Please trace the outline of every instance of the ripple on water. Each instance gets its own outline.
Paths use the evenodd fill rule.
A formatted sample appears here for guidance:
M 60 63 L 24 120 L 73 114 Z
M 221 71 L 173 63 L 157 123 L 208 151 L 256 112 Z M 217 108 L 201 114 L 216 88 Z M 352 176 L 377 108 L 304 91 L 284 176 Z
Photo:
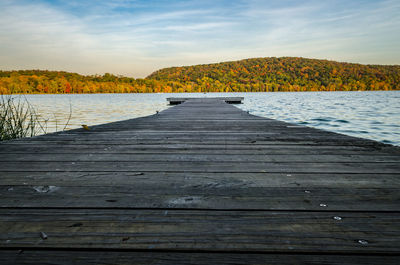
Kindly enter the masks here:
M 335 121 L 335 122 L 342 123 L 349 123 L 349 121 L 340 119 L 336 120 Z
M 286 92 L 266 93 L 208 93 L 160 94 L 91 94 L 69 95 L 25 95 L 29 102 L 38 107 L 38 113 L 51 120 L 56 115 L 59 128 L 68 118 L 70 103 L 72 107 L 72 118 L 67 129 L 79 128 L 81 124 L 93 125 L 108 122 L 134 118 L 154 114 L 156 110 L 160 111 L 169 107 L 166 103 L 166 97 L 198 97 L 239 96 L 245 98 L 244 103 L 236 106 L 253 114 L 268 118 L 281 120 L 328 130 L 355 136 L 367 138 L 391 144 L 400 145 L 400 137 L 398 133 L 400 126 L 400 116 L 399 107 L 400 91 L 376 91 L 372 92 L 304 92 L 290 93 Z M 49 122 L 49 133 L 55 124 Z
M 325 122 L 329 122 L 333 120 L 330 118 L 315 118 L 310 120 L 314 121 Z

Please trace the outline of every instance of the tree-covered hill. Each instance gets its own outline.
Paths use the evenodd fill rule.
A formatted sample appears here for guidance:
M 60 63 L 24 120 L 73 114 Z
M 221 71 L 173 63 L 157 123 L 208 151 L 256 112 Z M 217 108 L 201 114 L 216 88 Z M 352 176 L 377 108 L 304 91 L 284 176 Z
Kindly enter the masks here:
M 293 57 L 286 57 L 278 58 L 273 57 L 269 58 L 259 58 L 213 64 L 167 68 L 156 71 L 146 78 L 155 79 L 161 81 L 173 81 L 197 87 L 203 91 L 213 90 L 214 89 L 228 91 L 320 91 L 377 90 L 393 90 L 400 89 L 400 66 L 370 65 L 343 63 L 333 61 L 301 58 Z
M 51 93 L 55 94 L 64 93 L 141 93 L 162 92 L 164 88 L 160 81 L 148 79 L 137 79 L 109 74 L 99 75 L 93 75 L 87 76 L 74 73 L 59 71 L 27 70 L 22 70 L 18 71 L 0 71 L 0 94 L 29 93 Z
M 167 68 L 159 70 L 144 79 L 137 79 L 109 74 L 84 76 L 79 74 L 59 71 L 28 70 L 12 71 L 0 71 L 0 94 L 29 93 L 142 93 L 165 92 L 209 92 L 292 91 L 338 91 L 361 90 L 400 90 L 400 66 L 368 65 L 341 63 L 332 61 L 287 57 L 281 58 L 260 58 L 214 64 Z

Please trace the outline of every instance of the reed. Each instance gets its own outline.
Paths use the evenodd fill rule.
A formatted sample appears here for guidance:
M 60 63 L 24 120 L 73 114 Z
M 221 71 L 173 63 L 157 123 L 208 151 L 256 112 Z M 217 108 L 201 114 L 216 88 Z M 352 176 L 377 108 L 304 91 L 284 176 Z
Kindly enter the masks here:
M 47 133 L 47 126 L 48 120 L 41 120 L 35 109 L 23 95 L 13 96 L 15 95 L 2 95 L 0 101 L 0 141 L 8 140 L 26 137 L 31 137 L 43 133 Z M 70 115 L 68 120 L 63 129 L 64 131 L 71 117 L 71 107 L 70 109 Z

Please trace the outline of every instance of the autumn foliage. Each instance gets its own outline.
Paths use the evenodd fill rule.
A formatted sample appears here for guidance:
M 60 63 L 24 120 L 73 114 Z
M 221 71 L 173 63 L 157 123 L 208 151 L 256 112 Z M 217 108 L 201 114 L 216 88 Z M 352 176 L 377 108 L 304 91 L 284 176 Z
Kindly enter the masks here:
M 340 91 L 363 90 L 400 90 L 400 66 L 368 65 L 341 63 L 332 61 L 289 57 L 277 58 L 271 58 L 260 58 L 214 64 L 167 68 L 159 70 L 144 79 L 137 79 L 109 74 L 90 76 L 85 76 L 73 73 L 54 71 L 29 70 L 19 71 L 0 71 L 0 94 L 27 93 L 151 93 L 163 92 L 167 93 L 174 92 L 260 92 L 283 91 Z

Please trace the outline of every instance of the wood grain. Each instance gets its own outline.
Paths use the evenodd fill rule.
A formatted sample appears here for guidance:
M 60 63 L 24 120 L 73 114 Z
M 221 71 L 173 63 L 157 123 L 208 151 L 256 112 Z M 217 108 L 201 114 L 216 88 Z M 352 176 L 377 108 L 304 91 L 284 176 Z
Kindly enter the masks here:
M 162 250 L 174 249 L 178 251 L 185 250 L 197 251 L 258 252 L 283 252 L 288 250 L 292 252 L 349 253 L 365 253 L 396 254 L 400 246 L 400 240 L 393 240 L 400 237 L 400 226 L 388 227 L 387 223 L 400 223 L 400 213 L 355 213 L 333 212 L 329 213 L 313 212 L 234 211 L 154 210 L 79 210 L 62 209 L 42 210 L 27 210 L 22 211 L 16 210 L 0 210 L 0 247 L 28 247 L 33 245 L 37 248 L 105 248 L 109 249 Z M 41 238 L 41 232 L 46 233 L 47 239 Z
M 151 116 L 93 126 L 88 131 L 79 129 L 0 143 L 0 264 L 270 264 L 398 264 L 400 248 L 400 148 L 373 141 L 264 118 L 251 115 L 218 99 L 191 99 Z

